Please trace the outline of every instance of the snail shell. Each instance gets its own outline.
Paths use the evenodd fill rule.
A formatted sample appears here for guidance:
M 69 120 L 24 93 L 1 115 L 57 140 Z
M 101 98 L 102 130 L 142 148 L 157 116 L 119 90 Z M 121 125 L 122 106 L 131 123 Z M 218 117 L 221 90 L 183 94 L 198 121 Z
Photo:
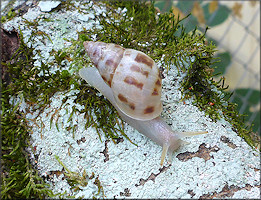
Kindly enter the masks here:
M 117 105 L 122 112 L 133 119 L 142 120 L 149 120 L 159 116 L 162 111 L 162 104 L 160 100 L 161 96 L 161 77 L 159 71 L 159 69 L 153 60 L 148 56 L 142 52 L 131 49 L 126 49 L 118 45 L 109 43 L 88 41 L 83 43 L 88 55 L 99 72 L 102 78 L 112 90 Z

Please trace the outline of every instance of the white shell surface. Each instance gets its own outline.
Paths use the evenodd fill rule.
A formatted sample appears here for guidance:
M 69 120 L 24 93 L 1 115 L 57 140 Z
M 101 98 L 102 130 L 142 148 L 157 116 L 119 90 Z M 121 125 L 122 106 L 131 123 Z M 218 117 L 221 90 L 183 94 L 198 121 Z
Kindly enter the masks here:
M 149 58 L 147 55 L 139 51 L 134 50 L 130 49 L 126 49 L 122 59 L 118 66 L 116 70 L 113 78 L 111 87 L 113 91 L 116 102 L 121 111 L 127 115 L 135 119 L 144 120 L 149 120 L 159 116 L 162 110 L 162 104 L 160 100 L 161 96 L 161 79 L 159 75 L 159 70 L 155 62 L 151 59 L 153 61 L 151 66 L 141 62 L 136 61 L 137 56 L 140 55 Z M 127 99 L 120 99 L 119 95 Z M 157 80 L 159 84 L 157 85 Z

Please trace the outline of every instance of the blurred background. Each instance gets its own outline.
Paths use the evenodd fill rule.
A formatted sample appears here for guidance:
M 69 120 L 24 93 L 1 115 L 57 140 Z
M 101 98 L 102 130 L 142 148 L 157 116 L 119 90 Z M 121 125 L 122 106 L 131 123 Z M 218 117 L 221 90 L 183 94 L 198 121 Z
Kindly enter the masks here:
M 215 69 L 214 74 L 220 73 L 215 80 L 219 80 L 219 77 L 224 76 L 226 85 L 229 85 L 228 92 L 233 92 L 230 101 L 238 104 L 238 113 L 248 115 L 245 117 L 246 125 L 250 126 L 253 122 L 253 131 L 260 134 L 260 1 L 196 1 L 182 0 L 178 1 L 168 0 L 157 0 L 155 3 L 155 7 L 162 13 L 167 12 L 171 9 L 174 14 L 183 18 L 190 13 L 192 14 L 182 22 L 188 33 L 196 27 L 203 32 L 204 32 L 207 25 L 209 28 L 206 35 L 209 40 L 214 42 L 218 50 L 214 57 L 220 57 L 220 62 L 213 65 L 217 67 Z

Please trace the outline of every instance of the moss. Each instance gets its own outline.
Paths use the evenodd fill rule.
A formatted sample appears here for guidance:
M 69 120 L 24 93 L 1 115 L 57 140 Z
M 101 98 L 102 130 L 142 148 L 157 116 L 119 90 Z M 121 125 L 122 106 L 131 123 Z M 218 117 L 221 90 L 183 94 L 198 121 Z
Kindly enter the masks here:
M 12 8 L 7 14 L 6 16 L 2 16 L 1 19 L 1 23 L 3 23 L 10 20 L 16 16 L 17 14 L 16 13 L 12 11 Z
M 36 110 L 40 110 L 39 115 L 50 102 L 50 98 L 55 92 L 68 89 L 69 85 L 68 82 L 73 78 L 65 71 L 58 71 L 54 74 L 50 74 L 48 66 L 43 63 L 42 62 L 41 69 L 38 69 L 33 66 L 34 61 L 33 56 L 33 49 L 26 46 L 21 31 L 20 32 L 20 45 L 18 49 L 14 54 L 10 60 L 1 63 L 3 68 L 7 69 L 5 73 L 9 73 L 10 81 L 3 80 L 1 84 L 2 91 L 1 102 L 2 109 L 1 122 L 3 140 L 2 141 L 2 147 L 3 155 L 2 159 L 3 169 L 2 191 L 1 193 L 3 198 L 43 198 L 47 196 L 55 196 L 45 183 L 42 178 L 38 176 L 37 170 L 33 167 L 29 161 L 29 156 L 25 149 L 26 147 L 30 147 L 29 143 L 31 128 L 27 123 L 28 122 L 25 117 L 25 113 L 19 111 L 20 101 L 16 105 L 10 104 L 10 97 L 21 97 Z M 43 76 L 39 76 L 40 71 L 43 71 L 49 74 L 49 78 Z
M 81 190 L 82 190 L 81 188 L 85 187 L 88 185 L 88 181 L 93 179 L 95 176 L 94 172 L 93 174 L 92 172 L 91 176 L 88 176 L 85 170 L 83 172 L 81 176 L 79 173 L 78 173 L 70 171 L 61 161 L 57 155 L 55 155 L 56 160 L 58 161 L 60 165 L 62 165 L 66 172 L 64 172 L 64 174 L 66 178 L 69 185 L 70 185 L 74 192 Z M 92 197 L 96 198 L 98 196 L 102 196 L 104 199 L 104 191 L 100 181 L 99 180 L 98 176 L 95 177 L 94 183 L 97 187 L 97 193 Z M 76 198 L 71 196 L 70 198 Z M 68 196 L 67 198 L 69 198 Z
M 238 133 L 239 136 L 245 139 L 246 142 L 252 147 L 260 150 L 260 137 L 256 133 L 252 132 L 252 125 L 249 127 L 245 125 L 244 115 L 239 113 L 236 108 L 238 106 L 234 103 L 229 102 L 229 99 L 232 94 L 227 92 L 228 86 L 224 87 L 225 78 L 223 77 L 217 82 L 213 80 L 213 77 L 217 75 L 213 75 L 213 67 L 212 69 L 209 67 L 215 63 L 215 59 L 213 57 L 213 53 L 209 54 L 208 48 L 211 48 L 212 44 L 205 47 L 206 51 L 203 55 L 198 52 L 191 54 L 195 57 L 195 61 L 191 63 L 190 67 L 187 69 L 187 73 L 181 86 L 184 99 L 187 98 L 194 97 L 194 104 L 202 110 L 212 119 L 216 121 L 223 117 L 233 126 L 233 130 Z
M 12 19 L 16 16 L 17 16 L 17 12 L 18 14 L 20 10 L 19 9 L 16 13 L 13 8 L 13 7 L 16 1 L 14 0 L 10 0 L 3 10 L 1 10 L 1 15 L 2 13 L 1 19 L 1 23 L 4 23 Z
M 2 181 L 1 188 L 2 186 L 1 194 L 3 199 L 8 198 L 8 199 L 19 198 L 27 198 L 31 197 L 42 198 L 46 196 L 53 196 L 53 194 L 47 187 L 42 178 L 37 175 L 37 171 L 31 165 L 28 154 L 23 150 L 27 147 L 28 137 L 28 128 L 24 122 L 23 114 L 17 110 L 18 104 L 14 107 L 10 109 L 7 108 L 7 106 L 11 107 L 6 100 L 7 99 L 2 99 L 2 109 L 3 113 L 1 117 L 2 135 L 2 153 L 3 155 L 1 159 L 2 165 Z M 2 94 L 5 98 L 6 93 Z

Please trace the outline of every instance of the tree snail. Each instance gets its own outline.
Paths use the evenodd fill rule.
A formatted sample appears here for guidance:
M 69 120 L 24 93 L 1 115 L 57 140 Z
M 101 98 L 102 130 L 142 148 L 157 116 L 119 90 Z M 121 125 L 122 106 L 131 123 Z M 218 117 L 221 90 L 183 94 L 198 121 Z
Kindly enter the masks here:
M 136 50 L 123 48 L 119 45 L 110 43 L 87 41 L 83 43 L 87 53 L 95 67 L 90 67 L 82 68 L 79 72 L 80 77 L 97 89 L 109 100 L 119 113 L 123 120 L 140 132 L 155 142 L 163 147 L 160 164 L 162 165 L 168 151 L 171 155 L 170 158 L 172 158 L 172 153 L 182 145 L 182 137 L 207 133 L 206 131 L 196 132 L 174 132 L 171 128 L 160 116 L 162 110 L 161 95 L 161 77 L 159 73 L 159 69 L 152 58 L 151 58 L 142 52 Z

